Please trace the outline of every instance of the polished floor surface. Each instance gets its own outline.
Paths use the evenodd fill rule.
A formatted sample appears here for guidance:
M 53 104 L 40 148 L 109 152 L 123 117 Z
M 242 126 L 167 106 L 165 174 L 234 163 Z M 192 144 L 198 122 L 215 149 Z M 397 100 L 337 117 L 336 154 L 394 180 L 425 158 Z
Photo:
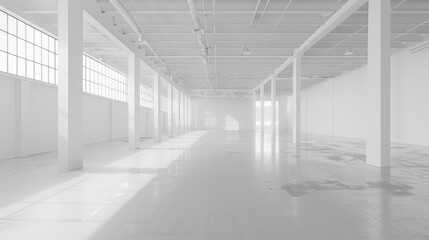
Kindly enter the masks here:
M 55 163 L 55 153 L 43 154 L 21 159 L 0 160 L 0 240 L 16 239 L 73 240 L 117 239 L 162 240 L 180 239 L 187 240 L 274 240 L 278 239 L 307 240 L 420 239 L 429 239 L 429 147 L 392 145 L 393 166 L 390 172 L 384 171 L 364 164 L 364 144 L 358 140 L 320 137 L 314 136 L 306 138 L 299 148 L 282 135 L 273 145 L 269 134 L 263 138 L 250 132 L 225 132 L 197 131 L 159 143 L 143 141 L 141 150 L 129 151 L 125 142 L 116 142 L 93 145 L 85 149 L 85 170 L 58 174 Z

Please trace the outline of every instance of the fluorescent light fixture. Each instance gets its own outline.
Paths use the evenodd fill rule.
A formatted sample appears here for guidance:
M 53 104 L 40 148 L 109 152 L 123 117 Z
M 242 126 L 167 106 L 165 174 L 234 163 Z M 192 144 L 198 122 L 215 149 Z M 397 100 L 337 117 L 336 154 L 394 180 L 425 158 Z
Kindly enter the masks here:
M 241 51 L 241 55 L 244 56 L 250 56 L 251 54 L 251 53 L 248 48 L 245 48 L 243 44 Z
M 250 56 L 251 54 L 251 52 L 246 48 L 243 52 L 242 50 L 242 55 L 245 56 Z
M 195 29 L 193 30 L 194 34 L 198 34 L 202 35 L 205 34 L 205 30 L 202 28 L 198 29 Z
M 347 49 L 347 50 L 344 54 L 345 56 L 349 56 L 354 55 L 354 52 L 350 50 L 352 49 Z

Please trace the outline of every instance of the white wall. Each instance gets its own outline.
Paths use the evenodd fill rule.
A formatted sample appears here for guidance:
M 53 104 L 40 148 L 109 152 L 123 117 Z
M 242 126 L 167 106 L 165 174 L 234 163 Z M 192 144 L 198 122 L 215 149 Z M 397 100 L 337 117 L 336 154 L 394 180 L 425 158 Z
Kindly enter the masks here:
M 10 158 L 15 155 L 15 101 L 14 84 L 14 80 L 1 75 L 0 76 L 0 159 Z
M 112 106 L 111 110 L 112 128 L 112 140 L 116 140 L 126 138 L 128 137 L 128 104 L 123 102 L 115 101 L 111 101 Z
M 55 151 L 57 148 L 57 87 L 53 85 L 43 83 L 29 80 L 29 124 L 29 138 L 30 154 L 35 154 L 44 152 Z M 127 103 L 87 94 L 83 94 L 83 120 L 84 144 L 97 143 L 126 138 L 128 133 L 128 118 L 127 120 L 128 108 Z M 3 73 L 0 73 L 0 159 L 12 158 L 15 157 L 15 108 L 15 88 L 19 86 L 15 81 L 28 81 L 22 78 Z M 142 131 L 141 135 L 145 136 L 153 134 L 153 110 L 141 107 L 141 117 Z
M 303 96 L 307 101 L 303 106 L 303 114 L 306 118 L 303 122 L 303 131 L 310 133 L 357 138 L 365 139 L 366 133 L 366 120 L 365 116 L 367 103 L 365 98 L 366 94 L 367 69 L 363 68 L 350 72 L 339 77 L 327 80 L 303 90 Z M 408 49 L 392 54 L 391 81 L 391 122 L 392 142 L 429 146 L 429 110 L 428 106 L 429 98 L 429 51 L 410 54 Z
M 30 93 L 29 112 L 30 134 L 29 132 L 30 140 L 30 154 L 34 154 L 44 152 L 53 151 L 57 149 L 57 87 L 31 82 L 30 83 Z M 21 81 L 17 79 L 14 81 Z
M 140 124 L 141 122 L 140 128 L 140 132 L 142 137 L 153 136 L 153 109 L 145 108 L 146 107 L 141 107 L 140 110 Z
M 194 128 L 198 130 L 242 130 L 240 131 L 252 130 L 253 127 L 252 122 L 252 98 L 195 98 L 193 101 L 193 108 L 195 111 L 193 115 L 194 119 Z
M 110 101 L 104 98 L 97 97 L 93 96 L 85 95 L 83 98 L 83 123 L 84 139 L 84 143 L 95 143 L 102 142 L 110 140 Z

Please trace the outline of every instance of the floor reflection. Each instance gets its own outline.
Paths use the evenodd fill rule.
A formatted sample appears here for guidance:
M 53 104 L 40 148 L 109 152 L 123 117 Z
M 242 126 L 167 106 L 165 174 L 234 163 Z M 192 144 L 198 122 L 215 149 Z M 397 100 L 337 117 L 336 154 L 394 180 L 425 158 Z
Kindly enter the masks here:
M 126 143 L 98 145 L 86 150 L 85 171 L 57 175 L 54 155 L 43 155 L 21 160 L 0 162 L 0 239 L 83 239 L 87 240 L 106 239 L 278 239 L 386 239 L 425 239 L 429 234 L 428 200 L 429 148 L 396 144 L 392 145 L 392 168 L 382 170 L 366 165 L 364 143 L 360 140 L 314 136 L 306 136 L 299 145 L 292 143 L 290 136 L 280 133 L 274 142 L 270 134 L 230 131 L 194 132 L 160 144 L 144 143 L 141 151 L 129 152 Z

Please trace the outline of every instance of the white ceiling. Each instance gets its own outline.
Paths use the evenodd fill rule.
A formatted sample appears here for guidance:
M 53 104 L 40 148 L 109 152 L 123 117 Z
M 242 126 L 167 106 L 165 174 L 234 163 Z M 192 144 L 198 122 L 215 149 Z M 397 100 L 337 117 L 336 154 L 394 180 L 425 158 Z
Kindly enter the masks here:
M 343 0 L 194 0 L 195 8 L 199 19 L 205 30 L 204 38 L 209 48 L 207 67 L 207 74 L 201 57 L 201 48 L 193 31 L 195 27 L 190 12 L 187 0 L 120 0 L 122 4 L 129 12 L 143 33 L 143 36 L 167 65 L 166 68 L 146 46 L 146 54 L 161 68 L 167 69 L 175 78 L 183 80 L 184 85 L 189 89 L 252 89 L 270 74 L 304 41 L 337 10 L 347 1 Z M 303 59 L 303 87 L 331 77 L 336 76 L 366 64 L 367 30 L 367 7 L 366 5 L 307 52 Z M 392 0 L 392 48 L 397 49 L 408 47 L 429 38 L 429 0 Z M 86 23 L 84 27 L 84 45 L 85 51 L 126 72 L 127 66 L 127 56 L 97 29 Z M 55 34 L 56 30 L 56 0 L 22 0 L 22 8 L 25 16 Z M 108 0 L 98 0 L 101 10 L 112 17 L 112 22 L 130 38 L 137 41 L 138 36 L 118 13 Z M 279 75 L 278 91 L 291 92 L 291 69 L 288 68 Z M 150 86 L 152 72 L 143 66 L 141 73 Z M 247 56 L 241 53 L 244 47 L 252 54 Z M 349 50 L 355 54 L 348 56 L 343 54 Z M 211 83 L 206 82 L 207 75 Z

